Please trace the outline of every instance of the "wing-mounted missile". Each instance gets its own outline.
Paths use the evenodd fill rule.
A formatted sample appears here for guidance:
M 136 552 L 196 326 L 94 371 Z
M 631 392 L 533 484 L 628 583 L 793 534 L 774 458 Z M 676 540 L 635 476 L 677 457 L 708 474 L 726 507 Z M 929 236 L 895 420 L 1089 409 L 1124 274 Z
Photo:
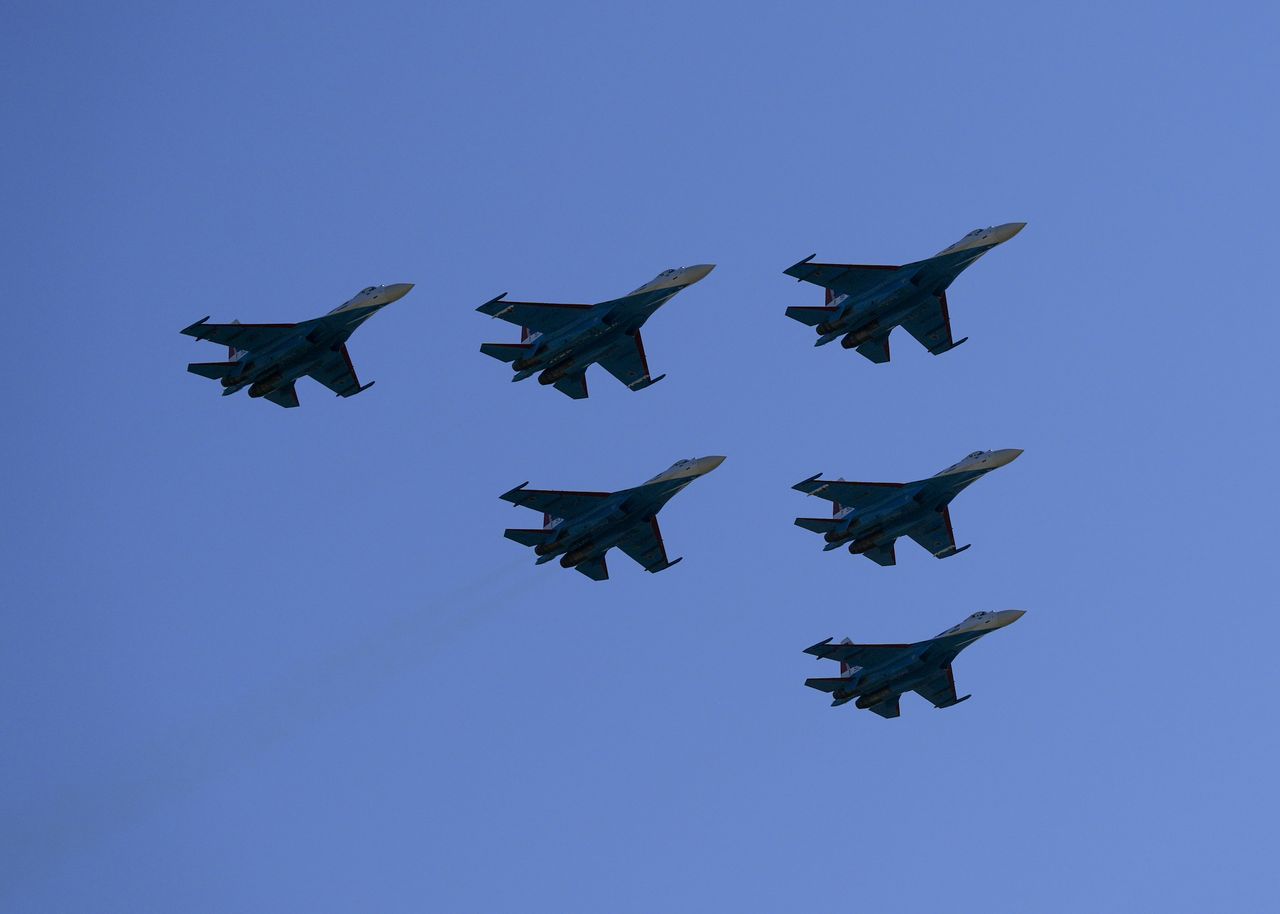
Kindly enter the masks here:
M 683 559 L 683 557 L 679 557 L 673 560 L 670 560 L 662 564 L 646 569 L 651 573 L 657 573 L 668 569 L 680 563 Z
M 972 544 L 967 544 L 960 547 L 950 546 L 935 554 L 935 558 L 942 559 L 956 555 L 970 548 Z
M 509 292 L 503 292 L 475 309 L 479 312 L 487 314 L 497 319 L 510 310 L 510 306 L 503 307 L 500 303 L 506 296 Z
M 649 387 L 666 378 L 666 373 L 653 378 L 643 378 L 627 386 L 632 390 L 638 391 Z
M 377 382 L 371 380 L 370 382 L 359 387 L 353 392 L 345 394 L 338 394 L 338 396 L 345 397 L 352 397 L 369 389 Z
M 194 336 L 196 340 L 200 341 L 207 337 L 200 333 L 197 329 L 208 322 L 210 315 L 206 316 L 197 321 L 185 328 L 181 332 L 188 335 Z

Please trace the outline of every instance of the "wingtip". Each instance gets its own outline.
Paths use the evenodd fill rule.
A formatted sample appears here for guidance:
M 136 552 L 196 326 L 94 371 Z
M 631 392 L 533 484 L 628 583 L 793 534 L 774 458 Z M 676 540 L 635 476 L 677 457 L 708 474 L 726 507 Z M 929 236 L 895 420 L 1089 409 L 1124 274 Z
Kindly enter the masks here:
M 823 649 L 835 639 L 833 635 L 821 641 L 802 650 L 804 653 L 813 654 L 819 659 L 822 659 Z
M 784 274 L 792 270 L 796 269 L 813 260 L 816 256 L 816 252 L 815 252 L 784 270 Z M 802 281 L 799 277 L 796 281 Z
M 487 301 L 476 309 L 478 312 L 487 313 L 484 309 L 499 302 L 505 298 L 508 292 L 504 292 Z
M 524 489 L 530 482 L 526 481 L 511 489 L 499 496 L 503 500 L 513 501 L 515 495 Z
M 817 480 L 822 476 L 822 472 L 813 475 L 792 486 L 792 490 L 805 491 L 803 487 Z
M 203 325 L 210 319 L 210 315 L 207 315 L 187 327 L 182 329 L 180 333 L 199 337 L 198 328 Z

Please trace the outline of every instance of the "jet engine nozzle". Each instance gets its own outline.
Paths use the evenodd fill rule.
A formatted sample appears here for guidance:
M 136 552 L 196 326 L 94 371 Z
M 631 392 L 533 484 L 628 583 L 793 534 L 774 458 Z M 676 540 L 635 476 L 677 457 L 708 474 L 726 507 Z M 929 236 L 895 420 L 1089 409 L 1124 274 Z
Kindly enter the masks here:
M 874 548 L 876 544 L 874 540 L 869 538 L 865 538 L 853 542 L 849 545 L 848 550 L 851 554 L 860 554 Z
M 841 340 L 841 346 L 846 349 L 854 348 L 872 338 L 879 328 L 879 322 L 874 322 L 859 330 L 848 334 Z
M 890 693 L 889 689 L 885 688 L 870 694 L 864 695 L 856 700 L 855 707 L 859 709 L 867 709 L 879 703 L 889 697 Z
M 534 554 L 540 557 L 548 554 L 554 551 L 556 547 L 553 543 L 542 543 L 544 544 L 539 544 L 534 547 Z
M 538 377 L 538 383 L 545 386 L 553 384 L 560 380 L 567 372 L 567 367 L 560 367 L 558 368 L 548 369 L 542 372 Z
M 249 388 L 248 395 L 252 398 L 260 398 L 272 392 L 279 384 L 281 380 L 281 374 L 277 372 L 269 376 L 256 382 Z
M 592 546 L 588 545 L 577 549 L 567 554 L 561 558 L 560 563 L 561 567 L 570 569 L 590 557 L 593 550 Z

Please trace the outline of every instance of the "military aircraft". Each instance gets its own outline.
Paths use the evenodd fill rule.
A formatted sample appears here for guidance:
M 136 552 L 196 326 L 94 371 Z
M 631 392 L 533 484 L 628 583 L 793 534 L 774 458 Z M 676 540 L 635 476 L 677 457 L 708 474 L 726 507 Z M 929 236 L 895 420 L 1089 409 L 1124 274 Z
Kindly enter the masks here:
M 815 254 L 783 271 L 787 274 L 826 288 L 826 307 L 787 307 L 786 316 L 817 329 L 817 347 L 841 338 L 843 348 L 854 348 L 871 362 L 882 363 L 890 361 L 889 334 L 898 326 L 902 326 L 935 356 L 962 344 L 968 337 L 953 342 L 946 291 L 959 274 L 989 250 L 1015 236 L 1026 223 L 1009 223 L 968 232 L 961 240 L 928 259 L 900 266 L 812 263 Z
M 825 535 L 824 551 L 834 550 L 847 542 L 850 554 L 862 554 L 881 565 L 890 566 L 896 563 L 895 542 L 900 536 L 907 535 L 937 558 L 946 558 L 967 550 L 970 546 L 956 547 L 948 507 L 959 492 L 986 474 L 1013 461 L 1023 452 L 1019 448 L 992 451 L 975 451 L 957 463 L 927 479 L 904 483 L 824 481 L 819 474 L 794 485 L 795 489 L 833 502 L 833 516 L 829 518 L 795 518 L 795 525 Z
M 540 385 L 551 385 L 575 400 L 589 396 L 585 374 L 590 365 L 597 362 L 631 390 L 640 390 L 660 381 L 665 375 L 651 377 L 639 329 L 673 295 L 704 278 L 715 267 L 710 263 L 665 270 L 656 278 L 623 297 L 596 304 L 566 304 L 507 301 L 503 293 L 478 308 L 479 312 L 522 326 L 521 343 L 484 343 L 480 352 L 513 365 L 515 382 L 537 374 Z
M 832 708 L 857 698 L 856 708 L 870 710 L 884 718 L 896 718 L 900 715 L 899 702 L 903 692 L 914 691 L 939 708 L 951 707 L 972 696 L 957 697 L 951 664 L 963 649 L 988 633 L 1011 624 L 1024 615 L 1022 610 L 978 612 L 932 639 L 910 644 L 854 644 L 847 638 L 835 645 L 831 637 L 803 651 L 819 658 L 840 661 L 839 678 L 808 678 L 804 685 L 832 695 Z
M 309 375 L 341 397 L 349 397 L 368 389 L 374 382 L 361 385 L 347 351 L 346 342 L 356 329 L 377 311 L 404 296 L 414 287 L 410 282 L 368 287 L 324 316 L 299 323 L 253 324 L 208 324 L 208 316 L 182 330 L 182 334 L 228 346 L 229 362 L 189 363 L 188 372 L 221 382 L 224 397 L 247 387 L 251 398 L 263 397 L 280 406 L 290 408 L 299 406 L 295 385 L 297 379 Z
M 533 547 L 540 565 L 560 556 L 561 567 L 574 568 L 594 581 L 606 580 L 609 576 L 605 555 L 610 548 L 617 546 L 647 571 L 654 573 L 670 568 L 683 559 L 668 560 L 656 515 L 669 500 L 693 481 L 718 467 L 726 459 L 720 455 L 676 461 L 669 469 L 638 486 L 613 493 L 526 489 L 527 482 L 499 496 L 513 504 L 543 512 L 543 527 L 538 529 L 507 529 L 503 535 L 521 544 Z

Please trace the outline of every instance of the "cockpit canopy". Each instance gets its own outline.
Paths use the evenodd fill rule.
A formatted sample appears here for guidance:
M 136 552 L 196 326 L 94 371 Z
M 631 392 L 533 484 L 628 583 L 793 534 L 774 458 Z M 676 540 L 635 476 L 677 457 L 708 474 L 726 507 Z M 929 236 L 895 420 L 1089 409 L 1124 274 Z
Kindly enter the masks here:
M 362 290 L 361 294 L 365 294 L 365 295 L 373 293 L 377 290 L 377 286 L 372 286 L 366 288 Z

